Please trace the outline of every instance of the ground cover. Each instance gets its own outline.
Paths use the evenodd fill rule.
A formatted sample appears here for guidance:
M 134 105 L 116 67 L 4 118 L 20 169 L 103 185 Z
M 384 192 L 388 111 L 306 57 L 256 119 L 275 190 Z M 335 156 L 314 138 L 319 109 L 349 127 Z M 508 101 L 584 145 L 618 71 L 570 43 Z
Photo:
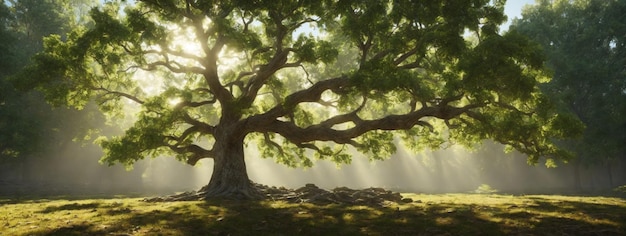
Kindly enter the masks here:
M 423 194 L 401 194 L 405 198 L 411 198 L 413 202 L 386 202 L 380 205 L 360 205 L 340 203 L 321 204 L 313 203 L 293 203 L 285 201 L 234 201 L 224 200 L 157 202 L 148 202 L 141 198 L 89 198 L 81 199 L 62 197 L 51 199 L 0 199 L 0 235 L 461 235 L 626 235 L 626 200 L 622 198 L 605 197 L 546 195 L 460 194 L 427 195 Z

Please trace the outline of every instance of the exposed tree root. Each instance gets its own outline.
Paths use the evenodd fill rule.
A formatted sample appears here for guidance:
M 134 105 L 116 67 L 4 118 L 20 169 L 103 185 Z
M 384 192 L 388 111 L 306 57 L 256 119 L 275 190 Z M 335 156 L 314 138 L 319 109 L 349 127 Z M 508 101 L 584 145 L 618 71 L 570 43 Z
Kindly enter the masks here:
M 296 189 L 289 189 L 282 187 L 272 187 L 258 184 L 254 184 L 254 187 L 245 190 L 233 188 L 225 188 L 209 190 L 205 187 L 198 191 L 192 191 L 170 196 L 163 197 L 147 198 L 143 201 L 153 202 L 172 201 L 192 201 L 216 198 L 242 200 L 262 200 L 285 201 L 293 203 L 310 203 L 322 205 L 331 204 L 361 205 L 374 206 L 384 206 L 391 202 L 400 203 L 405 203 L 412 202 L 412 199 L 404 198 L 399 193 L 390 191 L 380 188 L 371 188 L 356 190 L 344 187 L 336 188 L 330 191 L 319 188 L 313 184 L 307 184 L 303 187 Z
M 226 199 L 245 200 L 260 200 L 265 198 L 263 193 L 260 190 L 254 183 L 250 182 L 249 187 L 244 187 L 244 188 L 233 186 L 226 185 L 212 186 L 208 185 L 204 187 L 197 192 L 201 194 L 201 199 L 222 198 Z

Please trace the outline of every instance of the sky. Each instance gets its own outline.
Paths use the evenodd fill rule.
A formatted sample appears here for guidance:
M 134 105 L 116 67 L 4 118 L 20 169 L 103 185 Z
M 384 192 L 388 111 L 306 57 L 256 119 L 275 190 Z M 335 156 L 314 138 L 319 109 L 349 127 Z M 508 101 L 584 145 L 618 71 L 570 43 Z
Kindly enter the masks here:
M 534 4 L 536 0 L 507 0 L 505 7 L 505 13 L 508 17 L 508 21 L 504 27 L 501 28 L 504 29 L 508 29 L 508 25 L 511 23 L 514 18 L 520 18 L 521 16 L 521 12 L 524 6 L 528 4 Z

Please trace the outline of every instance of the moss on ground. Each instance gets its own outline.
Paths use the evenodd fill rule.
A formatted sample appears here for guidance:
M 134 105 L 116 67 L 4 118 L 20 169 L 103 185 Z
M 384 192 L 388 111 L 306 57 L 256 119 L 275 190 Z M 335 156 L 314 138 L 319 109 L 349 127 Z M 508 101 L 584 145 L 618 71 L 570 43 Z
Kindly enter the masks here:
M 404 204 L 391 203 L 384 207 L 375 207 L 332 204 L 328 205 L 300 204 L 266 201 L 251 201 L 243 202 L 223 200 L 149 203 L 137 198 L 84 199 L 80 200 L 47 199 L 25 200 L 0 199 L 0 232 L 4 235 L 419 235 L 604 235 L 626 235 L 626 200 L 621 198 L 544 195 L 513 196 L 509 195 L 459 194 L 432 195 L 403 194 L 416 202 Z

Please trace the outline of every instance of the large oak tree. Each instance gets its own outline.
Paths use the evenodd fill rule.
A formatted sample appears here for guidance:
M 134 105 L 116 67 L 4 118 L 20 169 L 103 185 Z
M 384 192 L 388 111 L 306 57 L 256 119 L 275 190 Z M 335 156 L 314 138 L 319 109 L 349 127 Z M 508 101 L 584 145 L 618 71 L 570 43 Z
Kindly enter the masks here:
M 243 147 L 254 140 L 263 157 L 271 157 L 288 166 L 311 166 L 313 158 L 328 159 L 340 163 L 350 163 L 349 151 L 353 148 L 373 159 L 384 159 L 394 152 L 399 138 L 406 146 L 439 148 L 452 143 L 472 145 L 484 139 L 491 139 L 527 154 L 531 163 L 536 163 L 540 157 L 561 158 L 568 155 L 553 144 L 554 140 L 575 135 L 580 131 L 579 123 L 567 115 L 557 114 L 538 88 L 538 84 L 549 80 L 543 70 L 543 58 L 537 46 L 515 32 L 499 36 L 498 27 L 506 18 L 503 14 L 503 0 L 490 5 L 488 0 L 456 1 L 418 1 L 286 0 L 256 1 L 142 0 L 135 3 L 109 3 L 90 12 L 95 24 L 62 37 L 47 38 L 45 51 L 34 58 L 34 65 L 23 74 L 44 91 L 50 102 L 80 106 L 94 99 L 107 112 L 116 113 L 125 105 L 134 104 L 140 108 L 133 125 L 120 136 L 99 140 L 106 152 L 102 161 L 109 164 L 122 163 L 128 165 L 147 156 L 170 154 L 192 165 L 204 158 L 213 158 L 214 167 L 210 183 L 200 191 L 206 197 L 257 198 L 259 194 L 247 176 Z

